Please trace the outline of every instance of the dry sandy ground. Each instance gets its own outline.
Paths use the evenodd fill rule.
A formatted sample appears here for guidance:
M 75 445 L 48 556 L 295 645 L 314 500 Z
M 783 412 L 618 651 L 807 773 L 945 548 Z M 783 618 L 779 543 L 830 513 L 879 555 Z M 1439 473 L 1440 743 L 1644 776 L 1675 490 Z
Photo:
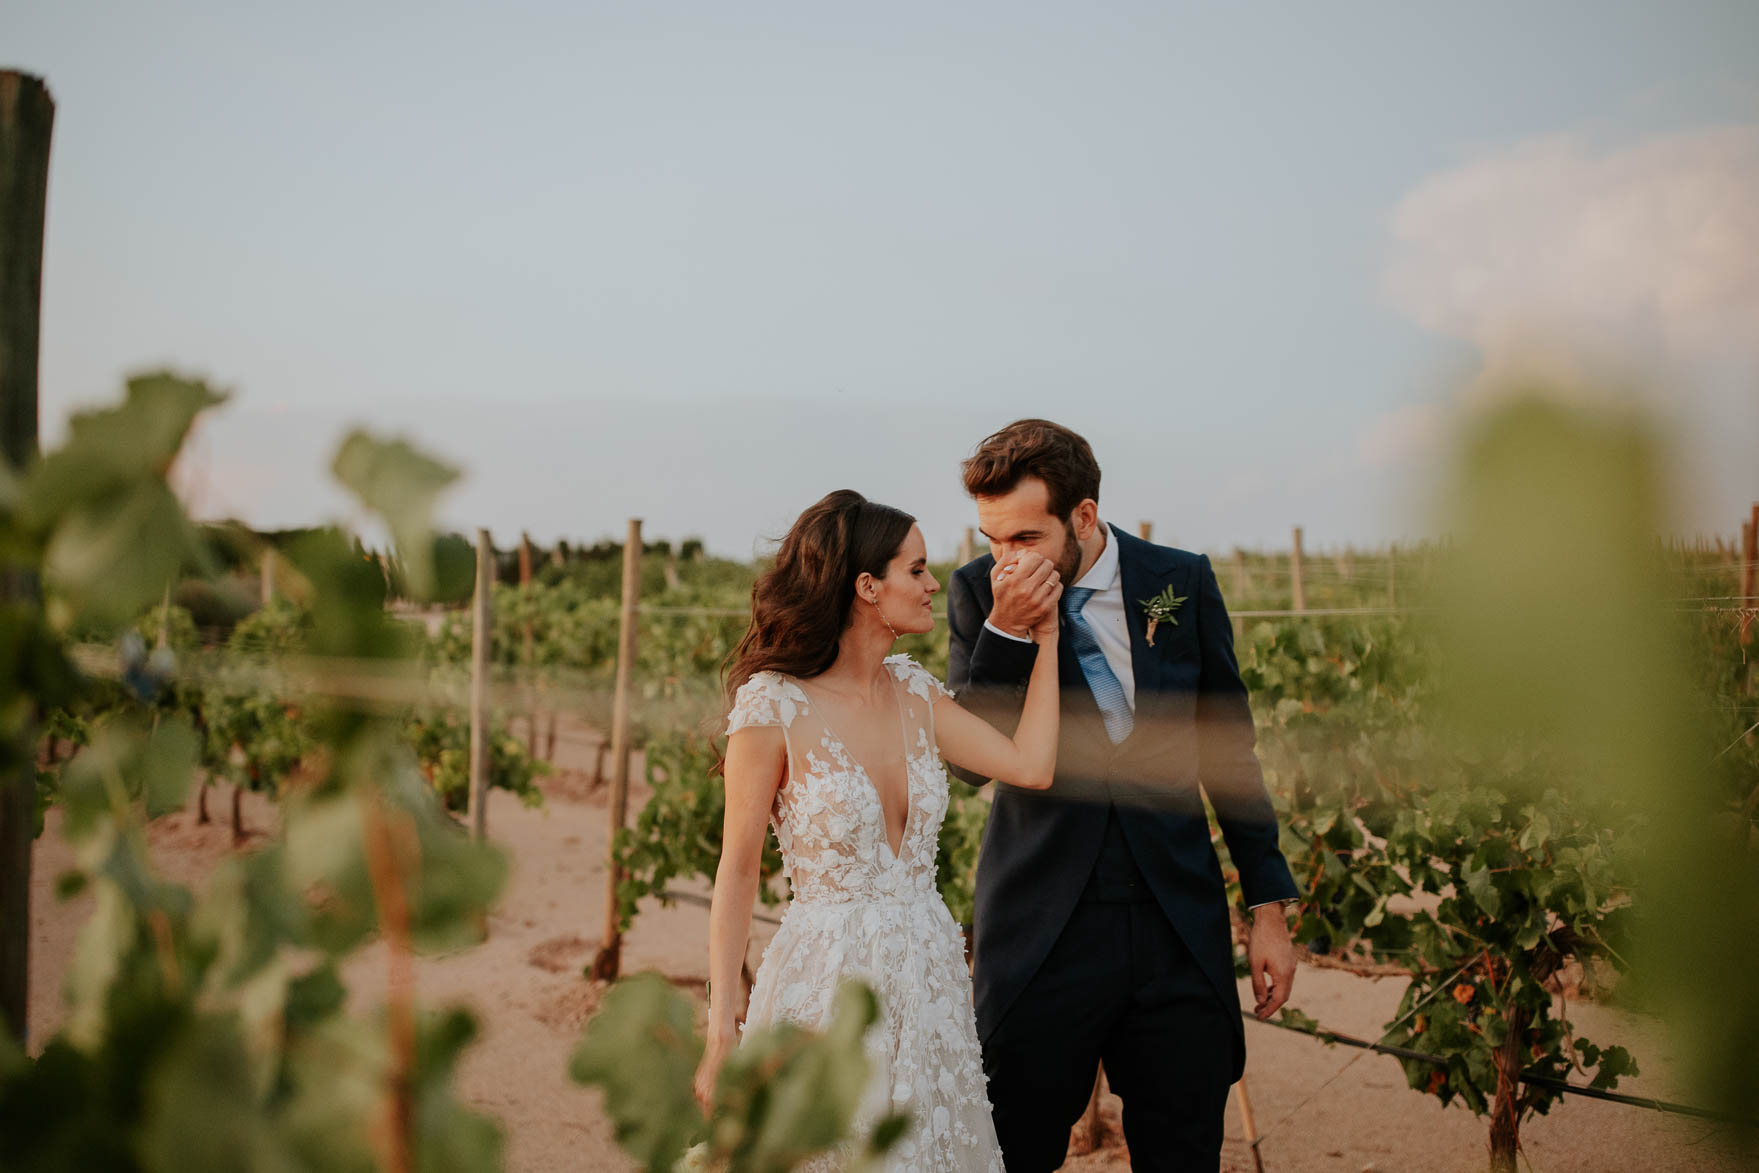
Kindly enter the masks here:
M 482 1031 L 458 1074 L 462 1098 L 503 1122 L 508 1168 L 519 1173 L 634 1169 L 615 1147 L 595 1094 L 567 1080 L 566 1061 L 598 994 L 581 976 L 601 928 L 606 831 L 604 811 L 572 772 L 550 782 L 545 807 L 532 811 L 497 791 L 489 808 L 490 833 L 512 860 L 509 884 L 482 946 L 420 962 L 418 992 L 425 1005 L 463 1003 L 475 1009 Z M 1247 1075 L 1264 1169 L 1272 1173 L 1472 1173 L 1483 1168 L 1487 1122 L 1408 1089 L 1396 1060 L 1249 1022 Z M 1523 1129 L 1526 1155 L 1534 1173 L 1616 1173 L 1657 1170 L 1729 1173 L 1743 1167 L 1712 1123 L 1572 1097 Z M 34 857 L 30 1038 L 38 1048 L 63 1019 L 61 984 L 90 896 L 57 905 L 53 880 L 72 863 L 54 815 Z M 1335 1030 L 1370 1039 L 1391 1018 L 1403 984 L 1305 967 L 1298 977 L 1293 1004 Z M 624 948 L 625 971 L 654 968 L 676 979 L 700 979 L 706 970 L 706 911 L 683 903 L 645 908 Z M 1619 1090 L 1666 1099 L 1686 1098 L 1671 1074 L 1666 1045 L 1656 1022 L 1591 1002 L 1570 1006 L 1579 1034 L 1631 1047 L 1645 1073 Z M 233 848 L 222 801 L 213 805 L 222 822 L 201 827 L 190 812 L 161 819 L 150 831 L 157 862 L 168 878 L 197 885 L 217 860 Z M 1069 1170 L 1125 1169 L 1115 1097 L 1104 1106 L 1107 1146 L 1066 1164 Z M 348 967 L 351 991 L 370 1002 L 383 989 L 384 957 L 377 948 L 364 951 Z M 1255 1167 L 1242 1133 L 1237 1101 L 1230 1107 L 1223 1169 L 1250 1173 Z M 563 765 L 590 764 L 592 734 L 577 727 L 563 743 Z M 247 795 L 246 825 L 266 831 L 274 827 L 274 807 Z M 754 960 L 774 929 L 754 924 Z

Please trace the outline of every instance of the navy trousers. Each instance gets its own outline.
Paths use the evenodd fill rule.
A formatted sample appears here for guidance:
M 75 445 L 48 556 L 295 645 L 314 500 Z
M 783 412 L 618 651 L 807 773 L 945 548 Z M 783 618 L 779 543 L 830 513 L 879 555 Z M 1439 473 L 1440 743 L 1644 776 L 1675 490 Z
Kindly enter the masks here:
M 1112 1090 L 1122 1098 L 1124 1129 L 1133 1170 L 1215 1173 L 1219 1168 L 1224 1115 L 1238 1038 L 1228 1012 L 1157 904 L 1145 894 L 1129 899 L 1082 899 L 1045 961 L 983 1045 L 984 1061 L 997 1131 L 1008 1173 L 1049 1173 L 1064 1163 L 1071 1128 L 1084 1112 L 1102 1060 Z

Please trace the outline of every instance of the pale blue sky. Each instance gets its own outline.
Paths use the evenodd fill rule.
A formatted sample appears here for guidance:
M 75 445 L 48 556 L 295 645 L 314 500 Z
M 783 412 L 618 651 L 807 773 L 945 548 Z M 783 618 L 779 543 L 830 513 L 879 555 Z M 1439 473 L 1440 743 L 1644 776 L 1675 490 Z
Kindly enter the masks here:
M 344 425 L 359 420 L 406 433 L 469 469 L 443 511 L 452 524 L 594 539 L 636 513 L 659 535 L 704 534 L 714 550 L 742 555 L 824 491 L 848 485 L 919 514 L 933 549 L 949 551 L 972 514 L 957 490 L 956 463 L 985 432 L 1021 414 L 1047 414 L 1088 433 L 1107 472 L 1101 513 L 1198 547 L 1281 542 L 1296 523 L 1319 545 L 1416 534 L 1434 420 L 1486 360 L 1482 281 L 1434 243 L 1489 226 L 1490 241 L 1563 163 L 1519 163 L 1540 139 L 1586 157 L 1552 214 L 1568 226 L 1601 181 L 1639 185 L 1621 208 L 1647 205 L 1642 147 L 1734 127 L 1735 139 L 1692 155 L 1725 205 L 1692 216 L 1742 245 L 1750 131 L 1759 126 L 1759 3 L 822 4 L 0 3 L 0 63 L 45 75 L 58 103 L 44 297 L 42 401 L 49 436 L 71 407 L 112 396 L 124 371 L 167 362 L 236 388 L 239 397 L 194 442 L 190 472 L 195 508 L 271 525 L 318 520 L 342 508 L 321 470 Z M 1747 322 L 1753 258 L 1720 262 L 1693 343 L 1640 352 L 1674 387 L 1668 408 L 1699 466 L 1687 520 L 1727 528 L 1758 489 L 1759 365 L 1743 347 L 1702 349 Z M 1628 296 L 1616 305 L 1616 334 L 1682 335 Z M 1394 216 L 1425 185 L 1452 176 L 1417 212 L 1419 243 L 1400 242 Z M 1417 273 L 1389 292 L 1388 269 L 1403 261 Z M 1502 289 L 1544 284 L 1514 267 Z

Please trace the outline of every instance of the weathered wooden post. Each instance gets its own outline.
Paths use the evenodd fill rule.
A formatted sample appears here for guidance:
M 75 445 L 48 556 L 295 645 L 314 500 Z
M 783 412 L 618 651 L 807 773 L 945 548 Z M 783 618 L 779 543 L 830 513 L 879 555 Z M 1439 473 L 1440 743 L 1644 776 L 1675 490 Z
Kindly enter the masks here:
M 476 580 L 473 600 L 472 673 L 470 696 L 470 741 L 468 821 L 473 838 L 480 840 L 486 838 L 486 803 L 490 759 L 488 697 L 490 658 L 492 647 L 492 590 L 495 574 L 493 549 L 489 530 L 479 527 L 476 542 Z
M 958 553 L 958 561 L 961 566 L 970 562 L 975 556 L 975 527 L 966 526 L 964 530 L 963 536 Z
M 1243 548 L 1234 546 L 1232 556 L 1233 595 L 1229 602 L 1230 609 L 1236 613 L 1244 608 L 1250 585 Z M 1237 648 L 1244 643 L 1246 632 L 1246 620 L 1235 614 L 1233 621 L 1235 643 Z
M 0 457 L 15 475 L 31 464 L 38 451 L 38 370 L 42 261 L 48 170 L 54 103 L 42 79 L 8 69 L 0 72 Z M 28 753 L 0 778 L 0 1027 L 22 1046 L 25 1038 L 28 1006 L 31 853 L 34 835 L 35 759 Z M 0 596 L 8 603 L 35 602 L 38 588 L 33 573 L 8 567 L 0 584 Z M 15 733 L 22 745 L 34 742 L 35 713 Z
M 1253 1157 L 1255 1173 L 1264 1173 L 1264 1163 L 1259 1147 L 1260 1138 L 1255 1123 L 1255 1116 L 1246 1082 L 1243 1076 L 1233 1087 L 1238 1097 L 1243 1137 L 1248 1145 Z
M 538 755 L 539 735 L 538 731 L 539 713 L 535 691 L 531 679 L 535 658 L 534 634 L 531 616 L 532 603 L 528 595 L 533 580 L 534 554 L 529 532 L 522 530 L 518 552 L 519 585 L 522 592 L 519 607 L 524 617 L 521 623 L 521 663 L 524 678 L 520 686 L 527 718 L 527 755 L 536 761 Z
M 1754 609 L 1759 606 L 1759 502 L 1752 506 L 1751 519 L 1742 523 L 1742 548 L 1741 595 L 1740 642 L 1744 648 L 1753 644 Z M 1742 691 L 1750 696 L 1755 691 L 1755 668 L 1752 657 L 1748 657 Z
M 642 544 L 640 519 L 630 519 L 624 548 L 619 648 L 614 691 L 611 738 L 612 774 L 607 816 L 607 854 L 604 940 L 590 970 L 595 979 L 610 981 L 619 977 L 621 940 L 618 892 L 621 876 L 615 837 L 625 826 L 630 763 L 631 695 L 637 640 Z
M 1153 525 L 1152 521 L 1144 520 L 1139 522 L 1138 527 L 1138 535 L 1144 542 L 1151 542 L 1153 539 Z
M 1307 611 L 1307 604 L 1304 580 L 1303 528 L 1298 526 L 1293 528 L 1293 545 L 1291 557 L 1291 580 L 1293 599 L 1293 611 L 1302 612 Z
M 1091 1153 L 1100 1147 L 1102 1139 L 1101 1102 L 1105 1086 L 1105 1073 L 1103 1066 L 1098 1070 L 1089 1102 L 1077 1127 L 1080 1151 Z
M 1387 580 L 1388 602 L 1389 610 L 1398 608 L 1397 583 L 1397 568 L 1398 542 L 1390 544 L 1387 560 Z

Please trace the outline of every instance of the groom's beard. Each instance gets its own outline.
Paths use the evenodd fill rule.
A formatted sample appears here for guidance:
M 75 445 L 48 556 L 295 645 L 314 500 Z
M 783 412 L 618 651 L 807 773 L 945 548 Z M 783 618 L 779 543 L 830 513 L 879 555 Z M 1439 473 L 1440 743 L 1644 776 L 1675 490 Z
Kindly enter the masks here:
M 1075 536 L 1072 525 L 1065 521 L 1065 545 L 1055 564 L 1056 569 L 1065 588 L 1074 586 L 1080 567 L 1082 551 L 1079 542 Z

